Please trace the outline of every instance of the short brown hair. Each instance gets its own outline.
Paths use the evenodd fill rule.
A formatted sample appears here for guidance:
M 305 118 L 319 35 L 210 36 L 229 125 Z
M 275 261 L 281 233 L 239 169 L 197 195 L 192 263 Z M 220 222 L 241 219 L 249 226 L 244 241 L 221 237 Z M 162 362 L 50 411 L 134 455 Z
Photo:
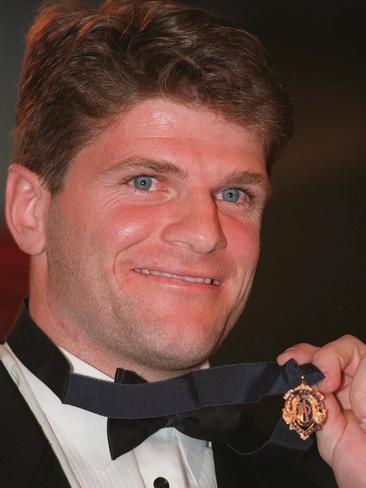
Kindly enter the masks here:
M 68 166 L 80 149 L 87 143 L 120 112 L 147 98 L 162 96 L 187 104 L 199 105 L 217 111 L 228 119 L 254 129 L 262 139 L 266 150 L 269 168 L 291 135 L 291 109 L 286 94 L 271 67 L 268 56 L 257 39 L 243 30 L 238 29 L 216 15 L 195 7 L 178 4 L 170 0 L 107 0 L 100 7 L 88 6 L 84 2 L 68 0 L 43 6 L 29 33 L 19 93 L 13 160 L 26 166 L 39 175 L 52 194 L 60 190 Z

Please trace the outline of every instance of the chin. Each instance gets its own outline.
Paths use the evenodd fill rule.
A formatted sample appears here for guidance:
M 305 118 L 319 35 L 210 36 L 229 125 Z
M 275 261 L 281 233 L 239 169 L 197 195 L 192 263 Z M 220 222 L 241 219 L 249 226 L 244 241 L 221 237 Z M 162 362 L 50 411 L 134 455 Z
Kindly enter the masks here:
M 198 369 L 207 362 L 214 352 L 218 349 L 219 345 L 217 341 L 213 344 L 206 343 L 199 345 L 190 340 L 190 344 L 183 345 L 176 342 L 173 344 L 168 345 L 162 350 L 156 352 L 150 360 L 159 364 L 154 365 L 164 370 L 177 371 L 184 371 Z
M 176 357 L 174 358 L 167 358 L 162 362 L 157 363 L 153 365 L 149 364 L 150 368 L 152 365 L 155 371 L 160 371 L 164 372 L 169 373 L 169 376 L 181 376 L 195 370 L 201 369 L 203 367 L 208 364 L 208 357 L 201 358 L 183 357 Z

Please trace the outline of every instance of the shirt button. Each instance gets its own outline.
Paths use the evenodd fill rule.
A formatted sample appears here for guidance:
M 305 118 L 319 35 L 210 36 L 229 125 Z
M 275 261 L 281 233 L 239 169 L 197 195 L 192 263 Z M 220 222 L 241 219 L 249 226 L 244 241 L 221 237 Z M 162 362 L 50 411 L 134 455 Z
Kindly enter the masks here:
M 153 488 L 169 488 L 170 485 L 169 484 L 168 480 L 162 477 L 159 477 L 155 479 L 153 484 Z

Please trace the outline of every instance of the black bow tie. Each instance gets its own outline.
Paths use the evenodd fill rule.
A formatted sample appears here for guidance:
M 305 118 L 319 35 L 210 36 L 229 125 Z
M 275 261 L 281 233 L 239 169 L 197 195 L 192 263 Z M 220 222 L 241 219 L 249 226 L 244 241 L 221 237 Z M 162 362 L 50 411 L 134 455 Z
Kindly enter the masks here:
M 227 405 L 219 407 L 209 407 L 194 411 L 158 417 L 142 419 L 118 419 L 108 418 L 107 425 L 107 430 L 108 440 L 111 456 L 113 460 L 135 448 L 139 445 L 146 439 L 160 429 L 167 427 L 174 427 L 179 431 L 193 438 L 214 442 L 223 442 L 228 443 L 233 439 L 241 419 L 242 409 L 239 405 Z M 145 383 L 145 380 L 133 372 L 121 369 L 117 369 L 115 378 L 115 382 L 121 384 L 125 383 L 132 384 Z
M 6 340 L 13 351 L 26 367 L 56 394 L 62 402 L 108 418 L 108 436 L 112 459 L 134 448 L 159 429 L 165 427 L 173 427 L 194 438 L 224 442 L 241 455 L 274 456 L 290 459 L 306 451 L 311 444 L 312 440 L 303 441 L 280 420 L 269 441 L 255 451 L 247 452 L 236 446 L 233 434 L 241 420 L 242 405 L 260 400 L 264 396 L 279 395 L 296 386 L 302 374 L 310 385 L 324 379 L 322 373 L 312 365 L 297 366 L 293 360 L 281 367 L 274 363 L 242 363 L 195 371 L 172 380 L 148 383 L 133 373 L 117 369 L 115 383 L 96 379 L 71 373 L 69 363 L 61 352 L 33 321 L 28 313 L 26 302 L 19 315 Z

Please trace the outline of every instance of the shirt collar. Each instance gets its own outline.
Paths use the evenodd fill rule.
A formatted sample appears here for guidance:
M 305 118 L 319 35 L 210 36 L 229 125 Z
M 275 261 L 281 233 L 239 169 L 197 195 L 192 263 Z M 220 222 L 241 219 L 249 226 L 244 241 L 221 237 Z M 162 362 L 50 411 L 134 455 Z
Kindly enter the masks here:
M 76 449 L 81 456 L 85 456 L 92 460 L 96 467 L 101 470 L 105 469 L 112 461 L 110 456 L 107 435 L 107 418 L 69 405 L 63 404 L 57 396 L 41 381 L 22 364 L 11 350 L 10 346 L 6 344 L 7 348 L 21 372 L 20 378 L 23 377 L 30 387 L 43 413 L 61 444 L 69 449 Z M 190 466 L 195 459 L 199 459 L 207 447 L 211 448 L 211 444 L 204 441 L 190 438 L 172 428 L 166 428 L 159 431 L 145 441 L 142 445 L 137 447 L 136 451 L 150 444 L 152 449 L 158 443 L 170 444 L 178 443 L 179 447 Z M 70 364 L 72 372 L 108 381 L 114 381 L 113 379 L 63 348 L 59 348 Z M 204 369 L 209 366 L 208 362 L 203 365 Z M 128 453 L 124 456 L 132 456 L 132 453 Z M 200 466 L 196 466 L 197 471 Z

